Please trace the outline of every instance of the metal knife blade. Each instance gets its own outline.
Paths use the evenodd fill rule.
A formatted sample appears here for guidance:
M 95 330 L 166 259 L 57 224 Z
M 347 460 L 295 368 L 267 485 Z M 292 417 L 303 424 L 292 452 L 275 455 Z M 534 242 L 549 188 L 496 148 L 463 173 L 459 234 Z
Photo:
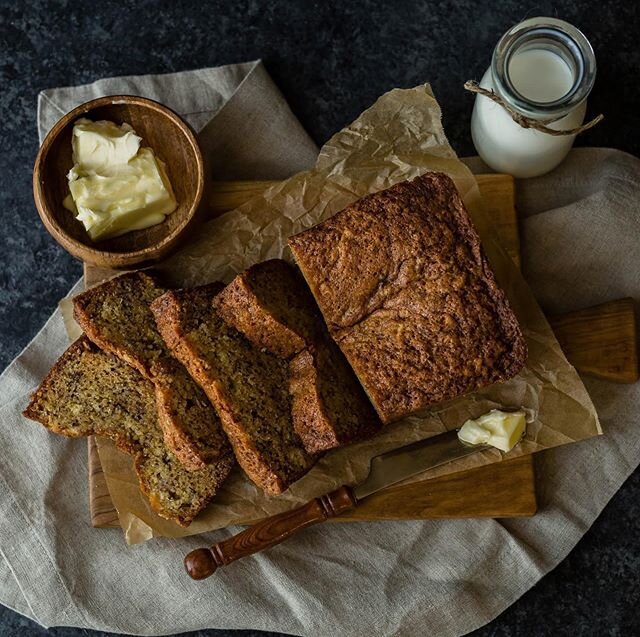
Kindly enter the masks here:
M 430 469 L 490 448 L 489 444 L 470 446 L 463 443 L 459 440 L 456 429 L 445 433 L 398 448 L 372 458 L 369 475 L 366 480 L 352 489 L 353 493 L 358 501 L 384 488 L 392 485 Z

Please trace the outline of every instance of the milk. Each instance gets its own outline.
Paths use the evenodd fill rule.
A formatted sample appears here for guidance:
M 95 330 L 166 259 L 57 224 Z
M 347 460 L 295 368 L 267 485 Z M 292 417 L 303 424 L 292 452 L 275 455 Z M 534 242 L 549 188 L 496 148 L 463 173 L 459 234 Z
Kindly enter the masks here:
M 571 90 L 574 80 L 572 71 L 562 57 L 551 51 L 543 49 L 529 49 L 515 53 L 508 65 L 509 75 L 515 89 L 528 101 L 546 103 L 555 101 L 565 96 Z
M 538 176 L 550 171 L 562 161 L 573 145 L 575 135 L 553 136 L 537 130 L 524 128 L 515 122 L 503 107 L 484 96 L 477 95 L 471 122 L 472 138 L 477 151 L 483 160 L 494 170 L 523 178 Z M 574 83 L 574 73 L 562 57 L 555 52 L 544 48 L 528 48 L 515 51 L 507 66 L 509 78 L 517 93 L 534 108 L 536 103 L 547 104 L 560 100 L 570 92 Z M 547 126 L 559 130 L 567 130 L 582 125 L 586 112 L 586 99 L 561 119 Z M 490 67 L 484 75 L 480 83 L 483 88 L 490 89 L 495 88 Z

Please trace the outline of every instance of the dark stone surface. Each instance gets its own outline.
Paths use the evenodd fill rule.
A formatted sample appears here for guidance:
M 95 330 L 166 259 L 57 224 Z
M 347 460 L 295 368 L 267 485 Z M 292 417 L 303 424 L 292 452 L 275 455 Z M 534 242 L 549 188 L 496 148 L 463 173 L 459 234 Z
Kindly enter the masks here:
M 583 29 L 593 43 L 599 63 L 599 78 L 590 102 L 590 113 L 605 112 L 606 121 L 579 139 L 580 145 L 611 146 L 639 155 L 640 51 L 637 41 L 640 24 L 640 10 L 636 2 L 517 1 L 343 2 L 257 2 L 186 2 L 141 0 L 85 2 L 79 0 L 57 2 L 0 0 L 0 99 L 2 136 L 0 210 L 3 231 L 0 235 L 0 370 L 27 344 L 81 272 L 80 266 L 51 240 L 37 218 L 31 195 L 31 167 L 37 148 L 36 95 L 43 88 L 89 82 L 105 76 L 167 72 L 244 61 L 261 57 L 303 124 L 319 144 L 354 118 L 380 95 L 393 87 L 409 87 L 430 80 L 443 109 L 446 130 L 455 149 L 462 155 L 473 154 L 468 125 L 473 99 L 461 89 L 466 78 L 480 79 L 499 36 L 513 24 L 533 14 L 562 17 Z M 573 553 L 553 572 L 491 624 L 475 635 L 640 635 L 640 547 L 640 479 L 637 472 L 619 492 Z M 58 629 L 46 631 L 6 609 L 0 607 L 0 634 L 8 637 L 47 634 L 65 636 L 99 634 L 84 630 Z M 225 635 L 226 631 L 206 631 L 196 635 Z

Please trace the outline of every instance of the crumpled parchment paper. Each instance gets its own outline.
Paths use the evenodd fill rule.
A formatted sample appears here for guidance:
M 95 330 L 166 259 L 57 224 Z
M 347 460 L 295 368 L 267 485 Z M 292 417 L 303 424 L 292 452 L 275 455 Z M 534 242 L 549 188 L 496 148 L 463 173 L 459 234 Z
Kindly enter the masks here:
M 192 243 L 158 267 L 176 285 L 192 286 L 216 280 L 228 281 L 238 272 L 255 263 L 269 258 L 282 257 L 292 260 L 286 245 L 287 237 L 324 220 L 358 198 L 431 170 L 444 171 L 454 179 L 480 234 L 489 260 L 519 319 L 530 351 L 526 366 L 516 378 L 436 407 L 428 416 L 409 418 L 393 425 L 377 438 L 328 453 L 310 472 L 279 497 L 267 497 L 237 468 L 208 509 L 186 530 L 153 514 L 138 488 L 130 457 L 119 452 L 111 442 L 99 439 L 98 447 L 107 483 L 128 543 L 136 543 L 157 536 L 185 536 L 252 521 L 294 507 L 343 484 L 354 484 L 366 478 L 370 459 L 379 453 L 460 426 L 468 417 L 476 417 L 493 408 L 524 408 L 529 416 L 525 440 L 507 455 L 495 450 L 480 453 L 428 472 L 411 480 L 446 474 L 584 439 L 602 433 L 595 409 L 576 371 L 566 360 L 550 328 L 522 276 L 496 240 L 490 219 L 485 216 L 475 178 L 450 148 L 442 127 L 440 109 L 428 85 L 406 90 L 396 89 L 384 95 L 352 124 L 332 137 L 321 149 L 315 168 L 285 180 L 241 207 L 203 225 Z

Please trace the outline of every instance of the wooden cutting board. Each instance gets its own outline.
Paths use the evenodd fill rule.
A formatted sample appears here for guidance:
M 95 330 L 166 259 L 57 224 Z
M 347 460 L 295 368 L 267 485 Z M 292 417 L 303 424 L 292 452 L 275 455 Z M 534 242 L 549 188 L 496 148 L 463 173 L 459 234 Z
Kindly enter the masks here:
M 408 485 L 388 488 L 368 498 L 352 512 L 335 521 L 484 517 L 517 517 L 534 515 L 537 508 L 533 456 L 525 456 L 506 461 Z M 618 382 L 634 382 L 638 377 L 634 306 L 629 298 L 550 319 L 562 346 L 569 359 L 580 371 Z M 516 264 L 520 265 L 520 245 L 514 199 L 514 180 L 509 175 L 478 175 L 477 179 L 488 212 L 492 217 L 501 242 Z M 110 498 L 94 440 L 90 439 L 88 445 L 91 524 L 95 527 L 119 527 L 118 517 Z M 274 183 L 264 182 L 227 182 L 214 184 L 209 203 L 212 217 L 238 207 Z M 85 285 L 90 286 L 114 275 L 115 271 L 85 265 Z

